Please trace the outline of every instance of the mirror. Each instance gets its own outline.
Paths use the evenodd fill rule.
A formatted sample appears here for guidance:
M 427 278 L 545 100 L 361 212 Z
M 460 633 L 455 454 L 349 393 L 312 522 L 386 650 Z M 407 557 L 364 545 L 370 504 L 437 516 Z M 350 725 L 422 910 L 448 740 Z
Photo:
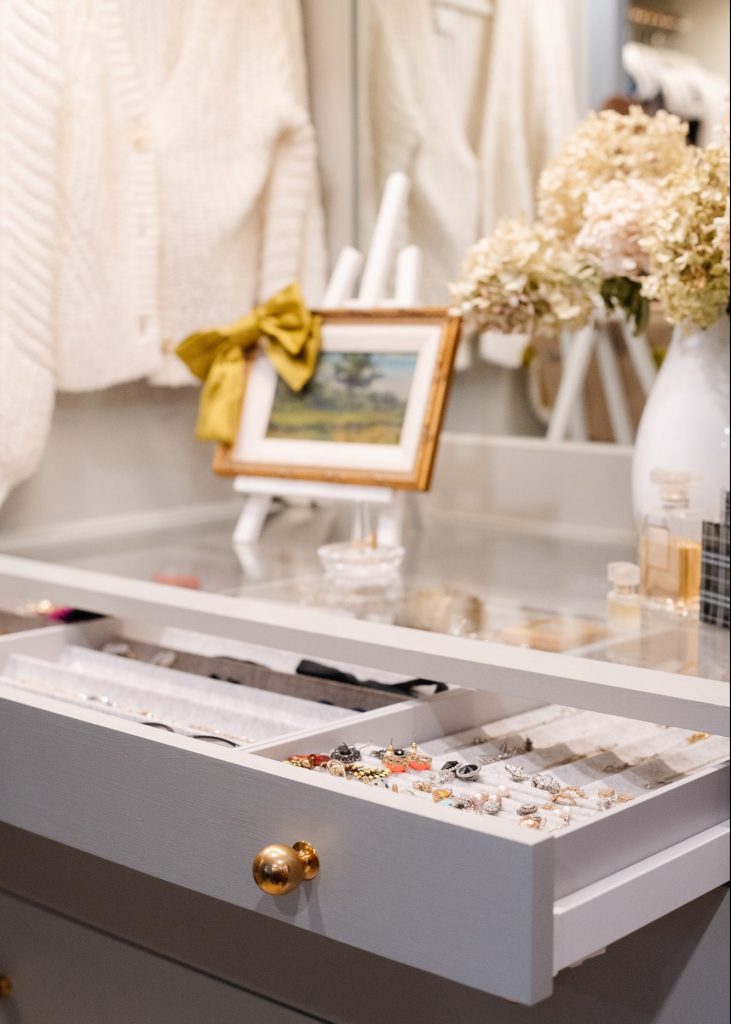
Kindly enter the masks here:
M 560 151 L 590 109 L 610 109 L 627 114 L 631 103 L 640 103 L 649 114 L 663 108 L 689 122 L 691 141 L 705 145 L 721 115 L 728 84 L 728 5 L 720 0 L 648 0 L 647 4 L 612 0 L 557 0 L 551 3 L 444 0 L 359 0 L 356 5 L 356 239 L 366 245 L 388 173 L 401 169 L 411 176 L 411 194 L 402 244 L 415 243 L 423 249 L 422 302 L 450 302 L 448 283 L 458 281 L 466 252 L 479 238 L 489 237 L 501 220 L 523 216 L 528 223 L 539 215 L 536 196 L 542 170 Z M 460 349 L 447 429 L 477 433 L 530 435 L 631 444 L 660 358 L 670 342 L 671 328 L 654 312 L 640 339 L 630 337 L 620 318 L 612 317 L 593 342 L 584 387 L 577 390 L 569 414 L 552 421 L 564 369 L 580 361 L 571 339 L 554 331 L 512 343 L 478 331 Z
M 714 118 L 702 112 L 728 85 L 728 4 L 721 0 L 268 0 L 242 0 L 217 16 L 205 0 L 150 5 L 112 0 L 81 25 L 68 3 L 37 23 L 9 16 L 0 30 L 0 60 L 9 86 L 0 99 L 5 165 L 0 261 L 6 269 L 0 301 L 0 532 L 20 532 L 46 523 L 228 499 L 230 485 L 210 474 L 211 453 L 191 440 L 198 397 L 184 371 L 171 352 L 190 331 L 235 320 L 294 276 L 301 279 L 312 305 L 319 303 L 328 265 L 346 243 L 366 249 L 385 178 L 391 170 L 407 171 L 412 179 L 409 221 L 402 239 L 423 246 L 422 303 L 445 303 L 467 249 L 505 217 L 535 214 L 534 194 L 541 170 L 589 109 L 606 105 L 622 110 L 633 93 L 652 111 L 660 101 L 690 120 L 694 138 L 702 143 Z M 480 434 L 546 436 L 567 355 L 556 336 L 530 346 L 496 344 L 482 333 L 461 346 L 446 429 Z M 631 442 L 669 330 L 659 323 L 635 353 L 614 326 L 590 365 L 583 406 L 567 405 L 555 437 Z M 273 170 L 295 140 L 320 185 L 322 204 L 296 187 L 292 206 L 275 198 L 283 177 Z M 22 102 L 28 53 L 50 65 L 35 128 Z M 277 68 L 256 34 L 279 41 Z M 82 75 L 74 56 L 83 44 L 90 57 Z M 295 264 L 315 239 L 319 255 Z M 144 466 L 139 457 L 139 432 L 146 436 Z

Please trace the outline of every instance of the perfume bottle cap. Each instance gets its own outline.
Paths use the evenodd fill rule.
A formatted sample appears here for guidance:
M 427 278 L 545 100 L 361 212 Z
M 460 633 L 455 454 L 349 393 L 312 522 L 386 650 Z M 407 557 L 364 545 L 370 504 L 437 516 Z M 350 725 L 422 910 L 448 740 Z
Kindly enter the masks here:
M 624 587 L 639 587 L 640 583 L 640 569 L 638 565 L 628 562 L 613 562 L 608 564 L 607 569 L 607 576 L 609 581 L 616 585 Z
M 700 481 L 701 477 L 693 472 L 681 470 L 672 470 L 665 468 L 656 468 L 651 471 L 650 480 L 659 486 L 663 502 L 675 505 L 689 505 L 689 498 L 690 486 Z

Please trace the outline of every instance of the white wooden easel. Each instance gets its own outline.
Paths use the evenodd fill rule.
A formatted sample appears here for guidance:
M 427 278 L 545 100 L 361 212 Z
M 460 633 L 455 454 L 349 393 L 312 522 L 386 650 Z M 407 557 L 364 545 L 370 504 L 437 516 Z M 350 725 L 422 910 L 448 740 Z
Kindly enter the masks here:
M 322 299 L 321 308 L 370 308 L 380 306 L 413 307 L 418 301 L 422 256 L 418 246 L 409 246 L 396 253 L 397 235 L 410 187 L 409 178 L 403 173 L 393 173 L 387 180 L 367 257 L 353 247 L 345 247 L 339 256 Z M 259 539 L 274 497 L 353 503 L 362 511 L 355 519 L 354 535 L 360 535 L 364 528 L 362 510 L 372 505 L 378 508 L 377 537 L 379 545 L 395 545 L 400 541 L 404 510 L 404 493 L 390 488 L 244 476 L 234 478 L 234 491 L 246 497 L 233 535 L 234 545 L 238 547 L 257 543 Z M 385 296 L 386 285 L 395 257 L 395 293 L 392 299 Z M 363 272 L 356 298 L 351 297 L 362 268 Z
M 560 384 L 550 417 L 546 436 L 548 440 L 559 441 L 568 438 L 579 441 L 588 439 L 583 406 L 583 391 L 592 355 L 596 351 L 598 367 L 614 438 L 620 444 L 632 445 L 634 433 L 618 365 L 606 324 L 590 324 L 575 333 L 563 332 L 561 339 L 562 373 Z M 634 332 L 628 324 L 622 323 L 621 327 L 625 343 L 639 381 L 647 398 L 652 388 L 657 372 L 645 337 Z

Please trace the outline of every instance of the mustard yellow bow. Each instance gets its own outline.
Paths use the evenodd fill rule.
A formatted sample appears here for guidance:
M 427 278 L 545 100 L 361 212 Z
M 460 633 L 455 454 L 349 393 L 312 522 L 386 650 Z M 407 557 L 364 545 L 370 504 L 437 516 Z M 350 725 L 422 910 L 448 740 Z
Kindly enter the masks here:
M 320 347 L 321 318 L 311 313 L 305 305 L 299 286 L 293 283 L 253 310 L 245 317 L 229 325 L 192 334 L 177 346 L 176 352 L 194 374 L 204 382 L 200 398 L 196 435 L 200 440 L 211 440 L 234 444 L 244 394 L 244 352 L 264 338 L 264 350 L 277 372 L 292 390 L 300 391 L 314 374 Z

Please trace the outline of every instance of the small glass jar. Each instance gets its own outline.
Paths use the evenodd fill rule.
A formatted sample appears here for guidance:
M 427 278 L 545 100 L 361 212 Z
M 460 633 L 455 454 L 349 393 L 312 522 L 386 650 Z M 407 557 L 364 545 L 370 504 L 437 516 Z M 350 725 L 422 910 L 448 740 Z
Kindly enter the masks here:
M 607 596 L 607 624 L 610 632 L 617 634 L 640 632 L 641 622 L 642 600 L 640 596 L 640 567 L 634 563 L 624 562 L 614 562 L 608 564 L 607 571 L 608 579 L 614 586 Z

